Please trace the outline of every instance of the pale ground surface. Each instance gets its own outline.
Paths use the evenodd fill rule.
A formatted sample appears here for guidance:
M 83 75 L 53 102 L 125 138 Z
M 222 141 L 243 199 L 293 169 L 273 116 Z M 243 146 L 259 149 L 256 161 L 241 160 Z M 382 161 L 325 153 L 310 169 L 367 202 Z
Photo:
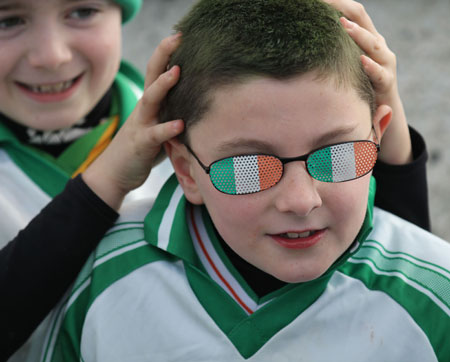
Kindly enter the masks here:
M 367 0 L 363 1 L 377 28 L 385 37 L 391 49 L 397 54 L 399 85 L 409 121 L 426 139 L 430 156 L 428 164 L 428 173 L 430 204 L 433 232 L 450 241 L 450 148 L 447 144 L 450 140 L 450 41 L 448 37 L 450 33 L 450 0 Z M 144 72 L 147 60 L 160 40 L 171 33 L 172 26 L 184 14 L 194 1 L 190 0 L 144 0 L 143 10 L 132 23 L 126 25 L 124 31 L 124 50 L 125 58 L 131 61 Z M 152 175 L 161 178 L 167 174 L 166 170 L 159 170 Z

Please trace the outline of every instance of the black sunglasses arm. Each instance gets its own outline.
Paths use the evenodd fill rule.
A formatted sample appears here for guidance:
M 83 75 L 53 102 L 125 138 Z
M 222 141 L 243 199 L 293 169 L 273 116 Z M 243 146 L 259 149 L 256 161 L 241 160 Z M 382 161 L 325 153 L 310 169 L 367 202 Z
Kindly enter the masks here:
M 185 146 L 190 153 L 192 154 L 199 164 L 203 169 L 206 173 L 207 174 L 211 173 L 210 172 L 210 167 L 203 164 L 192 150 L 186 143 Z

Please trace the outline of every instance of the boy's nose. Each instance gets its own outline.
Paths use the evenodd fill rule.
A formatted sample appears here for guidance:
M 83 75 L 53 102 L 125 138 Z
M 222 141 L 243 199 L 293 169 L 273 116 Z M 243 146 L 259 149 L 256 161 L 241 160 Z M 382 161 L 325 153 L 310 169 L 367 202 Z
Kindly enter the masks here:
M 30 44 L 28 55 L 28 62 L 32 67 L 49 69 L 53 70 L 58 68 L 62 65 L 69 62 L 72 58 L 72 51 L 64 35 L 59 32 L 55 29 L 50 29 L 39 34 L 32 40 L 33 44 Z
M 284 213 L 293 213 L 302 217 L 307 216 L 316 208 L 320 207 L 322 204 L 322 199 L 316 187 L 317 182 L 307 173 L 304 162 L 296 162 L 286 166 L 282 180 L 275 186 L 278 188 L 278 192 L 275 203 L 278 210 Z

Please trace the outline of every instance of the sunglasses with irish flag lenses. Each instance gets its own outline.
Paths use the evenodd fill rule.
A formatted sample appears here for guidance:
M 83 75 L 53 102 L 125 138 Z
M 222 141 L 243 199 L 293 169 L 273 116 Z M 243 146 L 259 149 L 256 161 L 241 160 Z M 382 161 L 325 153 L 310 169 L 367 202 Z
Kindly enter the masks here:
M 259 192 L 275 186 L 282 178 L 284 171 L 284 165 L 290 162 L 299 161 L 305 161 L 307 171 L 311 177 L 321 182 L 334 183 L 350 181 L 361 177 L 367 174 L 374 168 L 379 150 L 379 144 L 366 140 L 361 140 L 334 144 L 319 148 L 305 155 L 289 158 L 282 158 L 274 155 L 260 154 L 239 155 L 218 160 L 205 167 L 189 146 L 185 145 L 204 170 L 210 177 L 212 183 L 217 190 L 223 193 L 231 195 L 241 195 Z

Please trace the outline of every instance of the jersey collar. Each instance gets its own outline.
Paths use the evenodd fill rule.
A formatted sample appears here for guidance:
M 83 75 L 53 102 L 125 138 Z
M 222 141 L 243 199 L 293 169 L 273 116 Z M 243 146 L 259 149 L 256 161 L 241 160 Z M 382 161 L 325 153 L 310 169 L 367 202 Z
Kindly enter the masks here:
M 262 298 L 258 298 L 232 264 L 220 244 L 212 222 L 205 207 L 193 205 L 187 201 L 175 175 L 172 175 L 163 187 L 145 221 L 145 236 L 147 241 L 158 248 L 169 253 L 206 274 L 220 286 L 248 312 L 253 312 L 263 305 L 286 287 L 281 288 L 281 289 Z M 365 220 L 355 241 L 352 245 L 330 268 L 320 279 L 326 283 L 336 269 L 346 262 L 348 258 L 357 252 L 372 229 L 372 222 L 375 191 L 375 180 L 372 176 L 370 184 L 368 205 Z M 298 283 L 307 285 L 312 282 Z M 291 287 L 299 284 L 291 284 L 287 287 Z M 241 303 L 244 299 L 248 303 Z

